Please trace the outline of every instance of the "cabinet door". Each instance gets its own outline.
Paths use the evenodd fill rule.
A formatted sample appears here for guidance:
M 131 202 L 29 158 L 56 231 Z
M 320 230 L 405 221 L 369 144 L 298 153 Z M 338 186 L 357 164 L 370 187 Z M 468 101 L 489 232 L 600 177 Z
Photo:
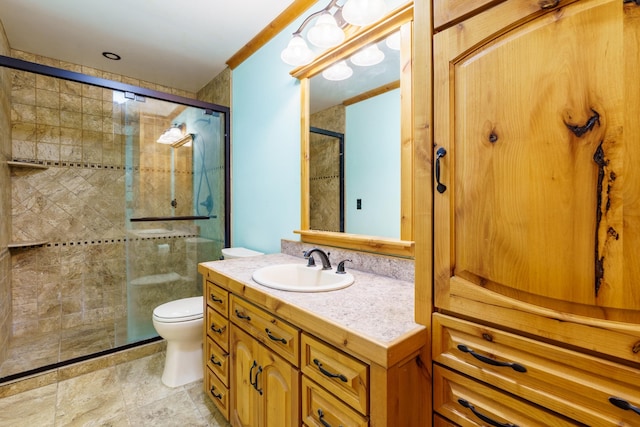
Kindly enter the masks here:
M 638 124 L 638 32 L 637 5 L 615 0 L 584 0 L 547 12 L 531 8 L 533 2 L 509 0 L 434 36 L 434 140 L 437 157 L 435 175 L 441 181 L 435 193 L 435 234 L 436 306 L 458 312 L 466 310 L 464 299 L 487 291 L 537 306 L 587 317 L 640 323 L 640 264 L 634 259 L 640 251 L 640 152 Z
M 259 416 L 261 420 L 261 426 L 268 427 L 296 427 L 300 425 L 299 414 L 299 372 L 287 362 L 265 347 L 260 346 L 259 373 L 256 378 L 257 388 L 263 393 L 259 405 Z
M 233 425 L 237 427 L 295 427 L 299 425 L 299 371 L 280 357 L 234 325 L 231 326 L 232 384 L 233 404 L 231 409 Z
M 254 386 L 254 378 L 258 371 L 258 361 L 259 345 L 252 337 L 242 333 L 235 325 L 231 325 L 231 354 L 232 362 L 231 389 L 232 395 L 231 418 L 232 424 L 237 427 L 258 427 L 258 406 L 260 396 Z

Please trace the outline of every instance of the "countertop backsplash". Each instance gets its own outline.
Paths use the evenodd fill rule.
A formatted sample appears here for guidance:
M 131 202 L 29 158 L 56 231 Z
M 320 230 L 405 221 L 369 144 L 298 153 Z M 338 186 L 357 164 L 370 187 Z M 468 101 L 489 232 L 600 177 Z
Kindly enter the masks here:
M 345 268 L 347 271 L 351 268 L 370 273 L 385 276 L 404 281 L 414 282 L 415 275 L 414 260 L 410 259 L 377 254 L 332 247 L 317 245 L 284 239 L 281 239 L 281 252 L 293 256 L 303 258 L 303 252 L 312 248 L 317 247 L 325 251 L 330 253 L 330 262 L 335 266 L 341 261 L 349 258 L 352 262 L 345 263 Z

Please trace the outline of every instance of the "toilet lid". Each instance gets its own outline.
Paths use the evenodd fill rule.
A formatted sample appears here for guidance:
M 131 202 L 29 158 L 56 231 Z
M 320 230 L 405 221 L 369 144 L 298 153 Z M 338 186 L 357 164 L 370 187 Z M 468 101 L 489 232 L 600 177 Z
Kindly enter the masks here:
M 198 319 L 203 317 L 203 297 L 199 296 L 171 301 L 160 305 L 154 309 L 153 316 L 157 319 L 164 322 L 180 322 Z

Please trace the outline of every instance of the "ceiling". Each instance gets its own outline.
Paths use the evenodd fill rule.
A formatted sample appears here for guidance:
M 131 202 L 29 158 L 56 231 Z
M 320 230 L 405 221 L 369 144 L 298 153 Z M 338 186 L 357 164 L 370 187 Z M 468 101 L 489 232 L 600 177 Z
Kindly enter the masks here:
M 192 92 L 198 91 L 226 67 L 226 61 L 236 53 L 294 1 L 288 0 L 103 0 L 0 0 L 0 20 L 3 25 L 11 48 L 49 57 Z M 101 55 L 105 51 L 115 53 L 122 58 L 118 61 L 109 60 Z

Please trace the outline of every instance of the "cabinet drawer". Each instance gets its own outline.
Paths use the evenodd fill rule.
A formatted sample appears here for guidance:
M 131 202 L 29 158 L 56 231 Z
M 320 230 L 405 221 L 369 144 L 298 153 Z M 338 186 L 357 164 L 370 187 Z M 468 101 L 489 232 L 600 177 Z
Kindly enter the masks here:
M 208 336 L 212 338 L 221 348 L 228 352 L 229 335 L 228 320 L 216 311 L 211 308 L 212 307 L 207 306 L 207 322 L 206 324 Z
M 305 424 L 310 427 L 340 426 L 345 427 L 368 427 L 368 420 L 357 412 L 334 397 L 305 376 L 302 377 L 302 419 Z
M 435 365 L 433 373 L 433 395 L 434 411 L 447 418 L 463 426 L 510 425 L 533 427 L 546 427 L 550 426 L 559 427 L 581 425 L 570 421 L 487 386 L 442 367 Z M 486 419 L 492 419 L 493 424 Z
M 495 386 L 588 425 L 608 426 L 631 425 L 640 423 L 640 415 L 616 407 L 608 399 L 612 397 L 620 398 L 636 406 L 640 406 L 640 370 L 501 331 L 497 329 L 439 314 L 433 314 L 433 360 L 484 382 Z
M 207 370 L 205 373 L 205 392 L 228 421 L 229 417 L 229 389 L 222 384 L 215 374 Z
M 207 367 L 227 386 L 229 386 L 229 354 L 218 345 L 207 335 L 206 346 L 206 353 L 205 358 Z
M 267 312 L 231 294 L 230 301 L 230 306 L 231 310 L 230 317 L 234 323 L 258 340 L 274 351 L 294 366 L 299 368 L 299 350 L 300 334 L 299 330 Z
M 302 372 L 309 377 L 364 415 L 368 415 L 369 387 L 369 372 L 368 365 L 306 334 L 302 334 Z
M 215 309 L 220 314 L 228 318 L 228 310 L 229 292 L 212 282 L 207 281 L 207 288 L 205 296 L 208 305 Z

